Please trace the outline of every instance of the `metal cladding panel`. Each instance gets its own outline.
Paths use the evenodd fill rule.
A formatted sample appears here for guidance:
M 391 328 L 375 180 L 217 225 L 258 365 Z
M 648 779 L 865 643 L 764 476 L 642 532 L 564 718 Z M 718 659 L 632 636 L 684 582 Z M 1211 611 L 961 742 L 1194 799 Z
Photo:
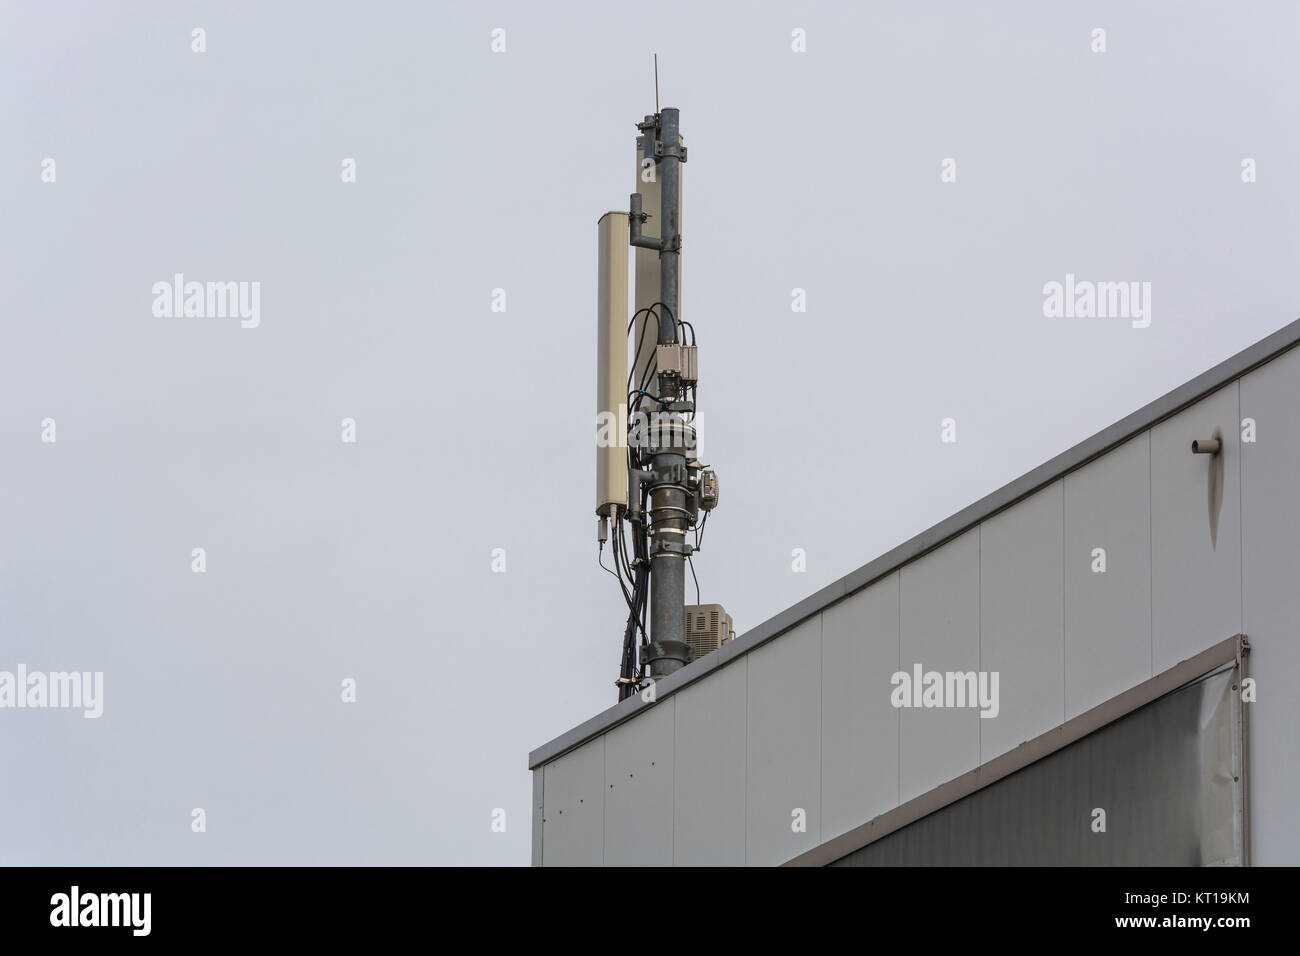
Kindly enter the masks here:
M 605 735 L 604 842 L 604 862 L 606 866 L 628 865 L 669 866 L 673 864 L 674 718 L 676 696 L 660 702 L 634 719 L 612 729 Z
M 890 677 L 899 668 L 899 576 L 896 572 L 825 610 L 822 616 L 822 739 L 821 746 L 822 832 L 825 839 L 850 829 L 898 805 L 899 711 L 892 706 Z
M 1063 488 L 1060 480 L 983 523 L 980 533 L 980 671 L 998 674 L 997 710 L 979 720 L 981 763 L 1012 749 L 1064 722 L 1064 679 Z
M 746 761 L 748 657 L 727 666 L 675 695 L 674 836 L 674 862 L 684 866 L 743 866 L 745 862 L 746 820 Z
M 979 528 L 974 528 L 901 569 L 900 600 L 901 670 L 910 674 L 917 663 L 924 671 L 979 671 Z M 939 708 L 905 707 L 900 710 L 900 802 L 904 802 L 974 768 L 979 763 L 979 716 L 976 708 Z
M 747 864 L 763 866 L 780 864 L 820 843 L 821 618 L 819 614 L 748 655 L 746 833 Z M 803 830 L 796 829 L 802 810 Z
M 1153 675 L 1151 633 L 1151 516 L 1150 435 L 1148 431 L 1064 477 L 1065 677 L 1065 718 L 1071 719 Z
M 1255 420 L 1255 442 L 1241 442 L 1242 465 L 1244 630 L 1252 644 L 1248 670 L 1259 685 L 1258 700 L 1246 706 L 1249 716 L 1252 819 L 1252 864 L 1294 866 L 1300 863 L 1300 698 L 1295 689 L 1300 683 L 1300 638 L 1297 634 L 1296 593 L 1300 583 L 1300 350 L 1294 350 L 1240 380 L 1241 417 Z
M 1166 695 L 1035 763 L 844 856 L 832 866 L 1142 865 L 1191 866 L 1242 864 L 1239 712 L 1235 704 L 1236 669 L 1231 667 Z
M 531 846 L 531 866 L 542 866 L 542 844 L 544 809 L 544 774 L 545 770 L 544 766 L 532 771 Z
M 543 782 L 544 802 L 542 849 L 544 866 L 600 866 L 603 862 L 604 838 L 604 763 L 605 739 L 602 735 L 546 765 Z
M 1152 507 L 1152 591 L 1153 673 L 1158 673 L 1220 641 L 1225 635 L 1241 633 L 1240 415 L 1236 381 L 1151 429 Z M 1208 439 L 1217 428 L 1222 433 L 1223 451 L 1217 456 L 1191 453 L 1193 439 Z M 1212 476 L 1221 470 L 1221 495 L 1211 498 Z M 1217 520 L 1217 537 L 1212 539 L 1212 528 Z

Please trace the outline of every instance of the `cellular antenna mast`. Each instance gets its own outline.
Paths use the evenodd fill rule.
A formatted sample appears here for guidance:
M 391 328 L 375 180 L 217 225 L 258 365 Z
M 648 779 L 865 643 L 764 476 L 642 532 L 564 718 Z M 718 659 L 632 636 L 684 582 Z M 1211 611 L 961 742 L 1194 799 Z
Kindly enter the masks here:
M 614 571 L 628 606 L 618 684 L 620 700 L 717 647 L 732 636 L 730 619 L 719 605 L 685 605 L 686 569 L 702 539 L 704 524 L 718 500 L 718 476 L 699 461 L 695 426 L 698 375 L 695 328 L 683 319 L 680 303 L 681 215 L 681 170 L 687 159 L 676 108 L 658 108 L 657 54 L 655 58 L 656 112 L 636 124 L 636 191 L 630 195 L 628 211 L 608 212 L 598 220 L 597 511 L 601 554 L 610 535 Z M 628 248 L 635 249 L 633 310 L 628 322 Z M 657 236 L 645 224 L 657 218 Z

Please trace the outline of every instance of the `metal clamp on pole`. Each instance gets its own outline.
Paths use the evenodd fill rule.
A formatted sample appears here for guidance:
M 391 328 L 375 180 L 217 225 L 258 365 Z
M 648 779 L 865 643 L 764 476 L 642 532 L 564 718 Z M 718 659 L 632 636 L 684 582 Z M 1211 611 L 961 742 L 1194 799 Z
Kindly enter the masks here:
M 652 559 L 659 554 L 672 555 L 683 558 L 690 556 L 694 551 L 693 547 L 688 543 L 677 543 L 666 541 L 657 541 L 651 547 L 649 552 Z
M 650 216 L 643 211 L 643 196 L 639 193 L 631 193 L 629 201 L 629 242 L 631 246 L 657 250 L 663 252 L 665 245 L 663 238 L 644 235 L 643 224 Z

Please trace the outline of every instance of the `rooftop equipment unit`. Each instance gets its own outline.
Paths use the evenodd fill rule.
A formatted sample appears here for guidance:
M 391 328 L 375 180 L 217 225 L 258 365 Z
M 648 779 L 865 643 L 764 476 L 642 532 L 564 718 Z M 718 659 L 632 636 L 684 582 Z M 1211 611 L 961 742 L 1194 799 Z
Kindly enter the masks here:
M 720 604 L 685 605 L 686 625 L 686 641 L 691 650 L 692 660 L 697 660 L 720 647 L 735 636 L 732 619 Z

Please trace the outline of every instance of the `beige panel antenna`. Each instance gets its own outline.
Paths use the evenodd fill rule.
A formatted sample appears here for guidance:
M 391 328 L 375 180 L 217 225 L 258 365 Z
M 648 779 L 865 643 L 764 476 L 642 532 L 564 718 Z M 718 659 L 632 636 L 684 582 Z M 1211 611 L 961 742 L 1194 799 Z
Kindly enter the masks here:
M 627 504 L 628 484 L 626 442 L 628 354 L 627 350 L 629 237 L 628 212 L 608 212 L 598 221 L 597 390 L 596 506 L 596 515 L 613 517 L 616 509 Z

